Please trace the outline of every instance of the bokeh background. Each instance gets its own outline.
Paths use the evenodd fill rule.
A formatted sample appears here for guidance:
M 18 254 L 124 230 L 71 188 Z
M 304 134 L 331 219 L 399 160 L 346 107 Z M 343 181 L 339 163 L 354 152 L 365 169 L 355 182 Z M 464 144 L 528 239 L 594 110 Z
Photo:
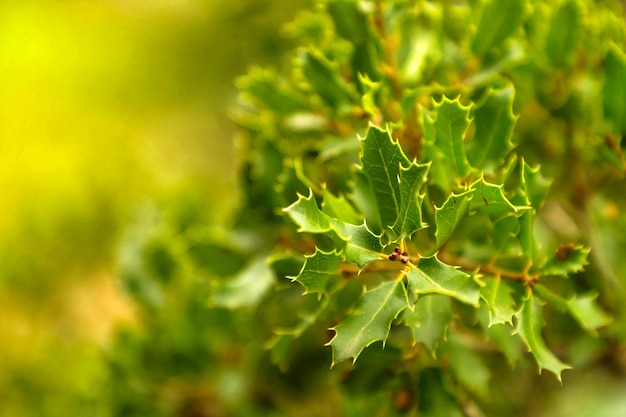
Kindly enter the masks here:
M 149 206 L 164 208 L 192 205 L 202 224 L 220 223 L 237 204 L 237 158 L 235 129 L 227 114 L 236 97 L 235 77 L 244 74 L 251 64 L 269 65 L 281 56 L 288 43 L 281 35 L 281 26 L 306 5 L 304 0 L 20 0 L 0 3 L 0 416 L 115 415 L 103 397 L 111 382 L 110 367 L 103 357 L 117 328 L 135 322 L 137 312 L 119 285 L 117 265 L 118 249 L 128 224 Z

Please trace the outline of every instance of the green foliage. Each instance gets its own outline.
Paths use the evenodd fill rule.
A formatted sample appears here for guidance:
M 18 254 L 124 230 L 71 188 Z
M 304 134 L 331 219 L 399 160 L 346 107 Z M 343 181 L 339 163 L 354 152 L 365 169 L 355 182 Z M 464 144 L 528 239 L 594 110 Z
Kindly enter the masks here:
M 326 395 L 335 415 L 504 415 L 532 413 L 533 407 L 520 411 L 526 395 L 555 381 L 536 376 L 536 369 L 550 371 L 560 383 L 564 369 L 592 364 L 594 358 L 613 357 L 626 345 L 626 331 L 611 316 L 626 318 L 623 287 L 608 289 L 611 280 L 625 282 L 615 254 L 626 247 L 594 231 L 593 222 L 608 228 L 597 205 L 622 188 L 625 168 L 620 137 L 624 133 L 623 52 L 626 30 L 619 6 L 602 1 L 589 6 L 575 0 L 542 2 L 536 0 L 436 2 L 326 0 L 290 25 L 287 31 L 298 45 L 285 68 L 255 69 L 238 81 L 242 97 L 234 116 L 243 133 L 241 205 L 231 221 L 206 239 L 231 254 L 204 260 L 198 269 L 159 268 L 188 277 L 196 273 L 208 282 L 209 317 L 219 311 L 240 327 L 234 340 L 250 338 L 250 350 L 267 348 L 247 355 L 240 372 L 255 373 L 254 361 L 274 372 L 266 387 L 273 408 L 288 416 L 293 399 L 283 393 L 285 380 L 301 377 L 314 398 Z M 233 273 L 215 273 L 212 264 L 232 263 Z M 183 244 L 176 259 L 183 265 L 192 264 Z M 493 388 L 514 398 L 507 403 L 489 394 Z M 612 251 L 594 258 L 597 244 Z M 317 415 L 313 406 L 303 414 Z M 618 208 L 612 215 L 624 221 Z M 224 235 L 233 247 L 224 247 Z M 403 392 L 401 401 L 391 393 Z

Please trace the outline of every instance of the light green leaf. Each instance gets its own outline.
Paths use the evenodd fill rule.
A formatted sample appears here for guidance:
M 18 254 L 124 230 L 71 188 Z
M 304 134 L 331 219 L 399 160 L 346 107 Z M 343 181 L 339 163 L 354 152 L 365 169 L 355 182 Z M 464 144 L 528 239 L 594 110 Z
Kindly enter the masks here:
M 560 246 L 553 257 L 547 260 L 541 268 L 542 274 L 547 275 L 567 276 L 570 274 L 579 272 L 584 270 L 584 266 L 588 263 L 587 259 L 590 249 L 580 245 L 568 244 Z
M 562 310 L 566 310 L 580 325 L 584 329 L 592 334 L 596 334 L 596 330 L 611 323 L 611 317 L 601 310 L 595 301 L 598 294 L 576 295 L 570 299 L 566 299 L 556 294 L 545 286 L 538 284 L 533 288 L 537 295 L 552 305 Z
M 282 210 L 300 227 L 298 231 L 312 233 L 325 234 L 335 241 L 344 252 L 347 261 L 356 263 L 361 269 L 368 263 L 385 257 L 379 236 L 373 234 L 365 224 L 359 225 L 354 225 L 329 216 L 319 209 L 311 190 L 308 197 L 299 195 L 297 202 Z
M 332 194 L 328 189 L 324 188 L 323 191 L 322 211 L 331 217 L 353 224 L 363 224 L 363 218 L 343 196 L 337 197 Z
M 451 298 L 444 295 L 433 294 L 419 297 L 413 310 L 407 309 L 404 311 L 402 319 L 412 332 L 414 343 L 423 343 L 431 352 L 435 352 L 440 341 L 445 338 L 448 326 L 452 321 L 453 315 Z
M 384 227 L 392 233 L 392 237 L 400 239 L 404 238 L 423 227 L 418 192 L 425 182 L 429 166 L 427 164 L 421 165 L 409 161 L 398 143 L 393 141 L 389 131 L 371 125 L 366 136 L 362 141 L 362 154 L 361 159 L 363 172 L 369 180 L 377 202 L 380 218 Z
M 476 33 L 472 41 L 471 47 L 476 55 L 482 56 L 493 47 L 497 46 L 505 40 L 518 29 L 524 18 L 524 14 L 525 0 L 490 0 L 484 7 L 478 21 Z
M 483 328 L 487 336 L 502 352 L 507 359 L 510 366 L 513 368 L 522 355 L 521 345 L 522 343 L 521 338 L 515 333 L 512 324 L 498 324 L 490 325 L 490 316 L 489 309 L 486 304 L 482 304 L 477 316 L 479 322 Z
M 421 258 L 418 263 L 417 267 L 411 266 L 406 273 L 408 279 L 409 289 L 414 295 L 425 294 L 440 294 L 455 298 L 462 302 L 479 307 L 480 286 L 473 277 L 457 269 L 457 268 L 443 263 L 434 256 Z
M 465 135 L 470 124 L 470 107 L 464 107 L 458 99 L 452 100 L 444 97 L 441 102 L 435 103 L 432 111 L 423 112 L 422 123 L 424 131 L 424 160 L 433 161 L 433 167 L 454 174 L 455 180 L 464 179 L 471 169 L 467 159 L 464 145 Z
M 390 329 L 391 323 L 407 305 L 405 288 L 402 281 L 395 280 L 384 283 L 370 291 L 365 292 L 360 299 L 355 311 L 337 326 L 333 328 L 336 334 L 329 344 L 333 347 L 332 365 L 352 357 L 354 363 L 364 348 L 377 341 L 386 341 Z
M 225 282 L 217 286 L 212 293 L 209 304 L 221 307 L 225 307 L 231 309 L 256 306 L 274 283 L 274 274 L 265 257 L 259 257 L 251 262 L 241 271 Z
M 550 25 L 546 40 L 546 56 L 550 63 L 556 67 L 561 68 L 568 66 L 572 61 L 581 30 L 582 22 L 582 10 L 578 0 L 566 0 L 557 8 L 551 17 L 550 21 Z
M 333 252 L 327 253 L 317 249 L 314 254 L 305 256 L 305 262 L 298 276 L 288 278 L 301 284 L 305 289 L 305 294 L 312 293 L 318 293 L 318 298 L 325 294 L 330 280 L 338 276 L 338 268 L 343 259 L 339 253 Z
M 436 230 L 435 235 L 438 249 L 448 240 L 457 226 L 468 213 L 474 190 L 469 190 L 459 194 L 451 194 L 440 208 L 436 208 Z
M 517 312 L 512 294 L 513 290 L 510 286 L 510 284 L 499 277 L 486 277 L 485 281 L 486 285 L 481 290 L 481 297 L 485 302 L 488 308 L 489 318 L 488 327 L 498 324 L 503 324 L 507 323 L 512 325 L 512 318 Z
M 561 372 L 566 369 L 571 369 L 571 366 L 562 363 L 546 346 L 542 336 L 541 329 L 543 326 L 542 303 L 531 293 L 529 293 L 518 316 L 518 321 L 516 331 L 522 339 L 534 357 L 539 367 L 539 373 L 542 369 L 546 369 L 555 374 L 558 380 L 561 381 Z
M 474 191 L 471 207 L 474 210 L 486 213 L 492 221 L 496 221 L 504 217 L 511 215 L 517 215 L 519 211 L 529 209 L 525 207 L 514 206 L 504 195 L 503 190 L 503 186 L 489 183 L 482 178 L 472 184 L 470 188 Z
M 492 170 L 498 167 L 504 162 L 505 158 L 514 147 L 511 141 L 514 126 L 517 119 L 513 112 L 514 91 L 513 87 L 496 90 L 489 90 L 487 97 L 481 105 L 475 110 L 474 121 L 476 128 L 474 136 L 467 153 L 470 164 L 475 168 Z
M 527 204 L 531 205 L 534 209 L 539 209 L 542 205 L 547 195 L 551 183 L 552 182 L 541 175 L 540 168 L 539 166 L 534 168 L 529 165 L 522 159 L 521 172 L 521 177 L 522 189 L 527 199 Z

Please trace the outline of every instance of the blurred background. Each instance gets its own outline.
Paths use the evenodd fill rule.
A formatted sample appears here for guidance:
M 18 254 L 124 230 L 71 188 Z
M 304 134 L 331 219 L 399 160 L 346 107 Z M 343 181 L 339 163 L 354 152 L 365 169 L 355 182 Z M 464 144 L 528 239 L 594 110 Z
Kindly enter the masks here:
M 279 32 L 282 24 L 292 19 L 305 0 L 23 0 L 0 1 L 0 416 L 115 415 L 102 400 L 110 370 L 101 353 L 109 348 L 116 328 L 134 323 L 137 312 L 120 287 L 116 269 L 116 252 L 129 221 L 148 206 L 163 207 L 192 205 L 202 224 L 219 224 L 237 204 L 236 179 L 238 165 L 234 127 L 228 119 L 228 109 L 236 98 L 235 77 L 244 74 L 251 64 L 271 65 L 287 47 Z

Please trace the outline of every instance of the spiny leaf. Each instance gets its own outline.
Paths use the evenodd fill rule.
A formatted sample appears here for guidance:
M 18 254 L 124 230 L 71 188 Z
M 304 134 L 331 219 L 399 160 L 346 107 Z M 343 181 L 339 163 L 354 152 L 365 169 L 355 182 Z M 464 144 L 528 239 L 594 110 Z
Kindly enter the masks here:
M 421 258 L 416 268 L 411 266 L 406 273 L 408 278 L 409 290 L 414 294 L 440 294 L 455 298 L 465 303 L 478 307 L 479 303 L 480 287 L 473 277 L 463 272 L 452 266 L 443 263 L 434 256 Z
M 548 192 L 551 182 L 542 175 L 538 166 L 533 168 L 522 159 L 521 164 L 521 188 L 527 200 L 526 204 L 531 206 L 536 209 L 540 208 L 544 201 Z
M 394 142 L 388 130 L 383 130 L 371 124 L 366 136 L 362 141 L 362 154 L 361 159 L 363 172 L 369 180 L 377 202 L 380 218 L 384 227 L 392 233 L 392 237 L 401 239 L 407 237 L 422 227 L 421 216 L 418 193 L 425 181 L 429 166 L 410 162 L 397 142 Z
M 290 206 L 283 209 L 300 228 L 299 232 L 319 233 L 328 235 L 344 250 L 347 261 L 356 263 L 361 269 L 368 263 L 384 257 L 380 237 L 373 234 L 365 224 L 359 225 L 354 225 L 329 216 L 319 209 L 310 189 L 309 197 L 299 196 L 298 200 Z
M 471 185 L 471 189 L 475 191 L 472 200 L 471 208 L 480 212 L 486 213 L 492 221 L 496 221 L 504 217 L 511 215 L 516 215 L 519 211 L 528 209 L 528 207 L 514 206 L 505 196 L 503 192 L 503 186 L 489 183 L 482 178 Z
M 476 55 L 482 56 L 493 47 L 497 46 L 509 37 L 513 33 L 517 30 L 523 19 L 524 13 L 525 0 L 490 0 L 484 7 L 480 16 L 475 36 L 472 42 L 471 47 Z
M 353 358 L 354 363 L 364 348 L 377 341 L 386 341 L 390 329 L 391 323 L 407 305 L 405 288 L 401 281 L 395 280 L 384 283 L 370 291 L 365 292 L 360 299 L 355 311 L 341 323 L 333 329 L 336 334 L 329 344 L 333 347 L 333 365 L 349 358 Z
M 512 86 L 498 90 L 489 90 L 487 97 L 481 105 L 475 110 L 474 119 L 476 130 L 468 151 L 468 159 L 473 167 L 481 169 L 493 169 L 499 166 L 514 146 L 511 141 L 514 126 L 517 118 L 513 113 L 514 90 Z
M 555 374 L 558 380 L 561 381 L 561 372 L 566 369 L 571 369 L 571 367 L 561 362 L 546 346 L 541 333 L 541 329 L 543 326 L 542 303 L 531 293 L 529 293 L 518 315 L 518 321 L 516 331 L 520 336 L 534 357 L 539 367 L 539 373 L 542 369 L 546 369 Z
M 306 260 L 298 276 L 288 278 L 301 284 L 305 289 L 305 294 L 312 293 L 318 293 L 318 298 L 325 294 L 329 282 L 333 277 L 337 277 L 338 268 L 342 260 L 342 256 L 335 252 L 326 253 L 316 248 L 316 252 L 312 255 L 305 256 Z
M 444 295 L 433 294 L 419 297 L 413 310 L 407 309 L 404 311 L 402 319 L 412 332 L 414 343 L 422 343 L 434 354 L 440 341 L 445 338 L 447 329 L 452 320 L 453 316 L 451 298 Z
M 457 225 L 459 224 L 468 213 L 474 190 L 469 190 L 459 194 L 451 194 L 440 208 L 436 208 L 436 230 L 435 235 L 438 248 L 442 246 L 452 234 Z
M 274 281 L 274 275 L 265 257 L 260 257 L 250 262 L 242 271 L 224 283 L 217 286 L 213 292 L 209 303 L 216 306 L 225 307 L 230 309 L 256 306 L 271 287 Z
M 445 188 L 455 181 L 465 178 L 471 169 L 467 160 L 464 143 L 465 135 L 470 123 L 469 114 L 471 108 L 462 106 L 458 98 L 453 100 L 444 97 L 441 102 L 434 104 L 433 110 L 423 112 L 422 122 L 424 134 L 424 153 L 425 160 L 433 161 L 433 167 L 441 178 L 435 180 Z M 454 178 L 446 177 L 452 173 Z
M 537 284 L 534 289 L 538 296 L 552 305 L 562 310 L 566 310 L 580 325 L 583 328 L 592 334 L 596 334 L 596 330 L 611 323 L 611 317 L 601 310 L 595 301 L 597 294 L 576 295 L 568 300 L 558 295 L 543 285 Z
M 546 275 L 555 275 L 567 277 L 570 274 L 582 271 L 587 263 L 587 257 L 590 251 L 590 249 L 578 244 L 568 244 L 560 246 L 553 257 L 547 260 L 541 268 L 541 272 Z
M 488 308 L 489 314 L 489 320 L 488 327 L 498 324 L 503 324 L 507 323 L 512 325 L 512 318 L 517 312 L 514 300 L 512 296 L 513 290 L 507 282 L 498 277 L 486 277 L 486 284 L 481 290 L 481 297 L 485 302 Z

